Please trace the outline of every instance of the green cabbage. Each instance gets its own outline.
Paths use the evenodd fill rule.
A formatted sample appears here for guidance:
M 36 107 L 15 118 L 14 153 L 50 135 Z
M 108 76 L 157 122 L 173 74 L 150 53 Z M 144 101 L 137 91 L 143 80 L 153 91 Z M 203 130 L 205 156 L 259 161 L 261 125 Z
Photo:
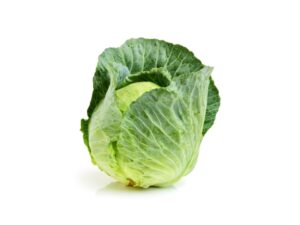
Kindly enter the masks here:
M 81 129 L 85 143 L 89 151 L 93 163 L 110 176 L 127 185 L 146 188 L 150 186 L 164 186 L 172 184 L 192 170 L 197 160 L 200 144 L 204 135 L 213 124 L 220 104 L 220 98 L 216 87 L 211 77 L 212 68 L 204 65 L 189 50 L 182 46 L 173 44 L 160 40 L 139 38 L 127 40 L 120 48 L 107 48 L 99 57 L 93 81 L 93 93 L 88 112 L 88 120 L 81 120 Z

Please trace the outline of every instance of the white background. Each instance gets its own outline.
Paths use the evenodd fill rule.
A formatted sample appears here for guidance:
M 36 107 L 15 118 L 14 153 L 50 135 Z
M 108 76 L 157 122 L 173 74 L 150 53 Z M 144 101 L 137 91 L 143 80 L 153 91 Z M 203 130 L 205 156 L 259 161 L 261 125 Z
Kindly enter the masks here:
M 0 2 L 0 151 L 0 224 L 192 224 L 215 225 L 232 224 L 300 224 L 300 118 L 300 43 L 300 13 L 299 1 L 212 1 L 165 1 L 161 0 L 143 1 L 7 1 Z M 106 47 L 117 47 L 131 37 L 159 38 L 188 47 L 206 64 L 215 67 L 213 75 L 223 101 L 215 123 L 202 142 L 200 157 L 194 171 L 175 185 L 164 189 L 138 190 L 124 187 L 108 177 L 91 164 L 79 130 L 81 117 L 85 117 L 92 91 L 92 79 L 98 56 Z

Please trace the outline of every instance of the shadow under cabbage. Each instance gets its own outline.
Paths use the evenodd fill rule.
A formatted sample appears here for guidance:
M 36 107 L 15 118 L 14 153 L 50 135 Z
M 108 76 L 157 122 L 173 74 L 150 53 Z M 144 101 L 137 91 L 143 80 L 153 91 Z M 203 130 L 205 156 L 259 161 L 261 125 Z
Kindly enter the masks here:
M 148 194 L 159 193 L 172 192 L 176 190 L 175 186 L 161 187 L 150 187 L 146 189 L 142 188 L 132 187 L 126 186 L 123 184 L 119 182 L 117 182 L 110 177 L 99 171 L 91 171 L 87 170 L 82 172 L 79 175 L 79 180 L 81 185 L 87 189 L 91 190 L 92 191 L 96 191 L 97 196 L 98 195 L 113 194 L 120 194 L 124 193 L 127 194 L 129 193 L 134 195 L 143 194 L 143 195 Z
M 119 194 L 126 193 L 131 193 L 135 195 L 140 194 L 150 194 L 157 193 L 172 192 L 176 190 L 177 189 L 173 186 L 163 187 L 151 187 L 144 189 L 146 188 L 141 188 L 126 186 L 123 184 L 119 182 L 112 182 L 102 188 L 99 188 L 97 192 L 97 196 L 99 193 L 99 195 L 107 193 Z

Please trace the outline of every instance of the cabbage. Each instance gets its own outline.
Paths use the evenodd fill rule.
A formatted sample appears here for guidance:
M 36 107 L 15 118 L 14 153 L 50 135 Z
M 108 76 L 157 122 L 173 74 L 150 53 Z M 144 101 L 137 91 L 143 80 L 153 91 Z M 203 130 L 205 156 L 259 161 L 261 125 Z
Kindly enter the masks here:
M 166 186 L 172 184 L 190 172 L 195 165 L 199 152 L 199 147 L 203 137 L 214 122 L 220 103 L 218 91 L 211 77 L 212 68 L 204 65 L 189 50 L 182 46 L 173 44 L 160 40 L 140 38 L 127 40 L 120 48 L 108 48 L 100 55 L 93 80 L 93 92 L 90 104 L 87 111 L 89 119 L 81 119 L 81 126 L 84 142 L 88 149 L 93 163 L 110 176 L 127 185 L 146 188 L 152 186 Z

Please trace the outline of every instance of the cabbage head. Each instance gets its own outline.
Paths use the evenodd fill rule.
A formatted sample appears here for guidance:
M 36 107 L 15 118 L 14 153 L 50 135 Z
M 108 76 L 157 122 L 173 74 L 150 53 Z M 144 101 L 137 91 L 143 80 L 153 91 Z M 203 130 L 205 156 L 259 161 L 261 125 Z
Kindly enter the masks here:
M 87 111 L 88 119 L 81 119 L 81 126 L 84 142 L 88 149 L 93 163 L 110 176 L 126 185 L 146 188 L 152 186 L 166 186 L 172 184 L 190 172 L 195 165 L 199 152 L 199 147 L 203 137 L 214 122 L 220 103 L 218 91 L 211 77 L 212 67 L 206 66 L 190 52 L 187 48 L 160 40 L 139 38 L 126 41 L 120 48 L 107 48 L 99 57 L 93 80 L 93 91 L 91 100 Z

